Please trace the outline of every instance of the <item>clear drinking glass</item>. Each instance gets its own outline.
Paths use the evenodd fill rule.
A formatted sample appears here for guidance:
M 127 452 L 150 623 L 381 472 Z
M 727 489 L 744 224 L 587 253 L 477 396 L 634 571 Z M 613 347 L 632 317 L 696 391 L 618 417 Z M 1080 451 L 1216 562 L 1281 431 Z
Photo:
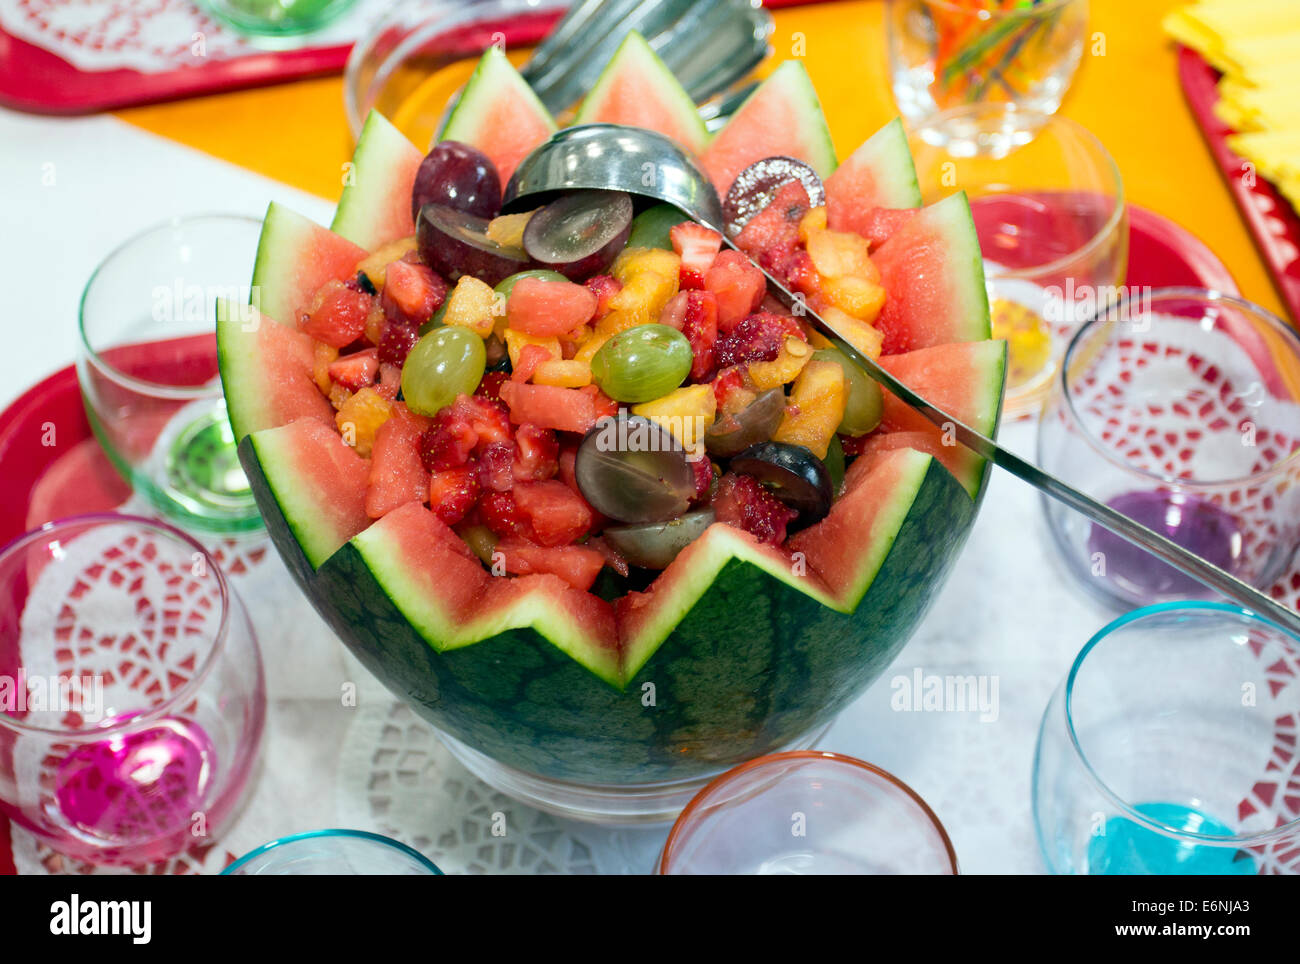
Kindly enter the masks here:
M 81 299 L 77 373 L 89 421 L 104 450 L 119 471 L 159 512 L 187 527 L 220 532 L 252 531 L 261 527 L 260 515 L 237 457 L 218 372 L 215 333 L 215 302 L 223 298 L 244 306 L 251 300 L 250 280 L 262 224 L 256 219 L 228 214 L 176 218 L 131 238 L 110 254 L 92 274 Z
M 1083 325 L 1071 342 L 1039 425 L 1038 462 L 1044 469 L 1260 589 L 1268 589 L 1286 569 L 1300 538 L 1300 337 L 1280 319 L 1239 298 L 1193 287 L 1136 291 Z M 1208 596 L 1212 591 L 1056 502 L 1043 498 L 1049 527 L 1067 565 L 1091 589 L 1125 606 Z
M 1127 268 L 1129 232 L 1125 194 L 1117 166 L 1098 138 L 1069 118 L 1038 115 L 1029 123 L 1015 105 L 985 104 L 948 110 L 915 128 L 910 139 L 923 199 L 929 204 L 960 189 L 968 195 L 983 256 L 995 337 L 1008 341 L 1007 395 L 1003 411 L 1009 419 L 1037 414 L 1071 335 L 1097 305 L 1118 299 Z M 1032 139 L 1022 131 L 1026 126 L 1037 129 Z
M 270 37 L 298 35 L 315 31 L 329 24 L 352 6 L 357 0 L 198 0 L 201 7 L 216 18 L 240 32 Z
M 1300 640 L 1271 623 L 1227 603 L 1190 602 L 1163 604 L 1135 611 L 1108 625 L 1087 643 L 1048 705 L 1040 730 L 1033 775 L 1033 811 L 1039 841 L 1048 868 L 1055 873 L 1102 874 L 1300 874 L 1300 820 L 1294 790 L 1300 773 L 1295 752 L 1296 721 L 1300 716 Z
M 727 771 L 701 790 L 677 819 L 665 845 L 658 870 L 662 874 L 957 874 L 957 860 L 947 833 L 929 806 L 900 779 L 862 760 L 824 751 L 794 751 L 761 757 Z
M 263 845 L 240 858 L 222 871 L 224 876 L 353 875 L 442 875 L 442 871 L 416 850 L 394 839 L 371 832 L 345 829 L 326 829 L 280 838 Z
M 0 810 L 64 855 L 98 864 L 137 865 L 163 860 L 219 834 L 237 804 L 255 759 L 265 719 L 265 692 L 261 658 L 248 615 L 215 562 L 199 543 L 168 525 L 133 516 L 104 514 L 72 517 L 25 534 L 0 552 Z
M 1011 104 L 1048 116 L 1057 110 L 1081 60 L 1088 19 L 1088 0 L 1046 0 L 1040 3 L 986 3 L 973 0 L 888 0 L 886 14 L 887 43 L 893 94 L 899 110 L 909 125 L 926 121 L 935 113 L 959 106 L 990 102 Z M 1019 116 L 1027 122 L 1035 118 L 1031 113 Z

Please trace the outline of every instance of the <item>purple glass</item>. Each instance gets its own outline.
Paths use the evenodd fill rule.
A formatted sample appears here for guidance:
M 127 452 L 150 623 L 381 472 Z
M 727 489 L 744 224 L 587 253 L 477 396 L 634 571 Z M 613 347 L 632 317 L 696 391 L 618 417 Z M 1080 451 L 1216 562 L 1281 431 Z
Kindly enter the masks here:
M 134 866 L 163 860 L 190 848 L 207 846 L 227 823 L 247 783 L 265 720 L 265 687 L 260 655 L 248 615 L 213 559 L 199 543 L 169 525 L 132 516 L 105 514 L 74 517 L 42 526 L 0 551 L 0 811 L 64 856 L 93 863 Z

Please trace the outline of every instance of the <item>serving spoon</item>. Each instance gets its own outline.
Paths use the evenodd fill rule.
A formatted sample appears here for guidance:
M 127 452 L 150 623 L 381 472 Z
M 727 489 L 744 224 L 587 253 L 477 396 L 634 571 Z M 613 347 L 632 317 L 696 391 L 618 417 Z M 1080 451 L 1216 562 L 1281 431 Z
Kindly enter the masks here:
M 503 211 L 529 210 L 563 191 L 586 189 L 620 191 L 670 204 L 689 217 L 719 232 L 728 246 L 739 251 L 729 238 L 719 198 L 712 184 L 688 156 L 669 139 L 653 131 L 610 124 L 591 124 L 562 129 L 522 160 L 505 188 Z M 1007 450 L 915 392 L 843 338 L 836 329 L 758 264 L 771 291 L 787 307 L 796 310 L 839 350 L 879 384 L 979 456 L 1236 603 L 1300 635 L 1300 615 L 1236 577 Z

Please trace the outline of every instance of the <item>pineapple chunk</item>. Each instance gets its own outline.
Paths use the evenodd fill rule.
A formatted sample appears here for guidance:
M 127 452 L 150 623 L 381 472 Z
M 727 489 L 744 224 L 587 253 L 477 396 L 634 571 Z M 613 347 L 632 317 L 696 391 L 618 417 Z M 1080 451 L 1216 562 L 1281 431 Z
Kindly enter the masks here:
M 624 287 L 609 300 L 610 312 L 598 323 L 602 330 L 609 330 L 615 323 L 625 328 L 658 321 L 664 307 L 671 298 L 678 293 L 678 274 L 667 276 L 656 271 L 644 270 L 633 275 L 624 283 Z M 612 320 L 615 315 L 621 316 Z
M 494 333 L 496 292 L 482 280 L 464 274 L 449 295 L 443 319 L 444 325 L 466 327 L 485 340 Z
M 552 359 L 562 359 L 562 353 L 558 337 L 554 336 L 534 336 L 508 328 L 505 332 L 505 341 L 512 368 L 518 368 L 521 354 L 525 346 L 530 345 L 540 346 L 549 352 Z
M 380 426 L 392 416 L 392 404 L 371 387 L 362 389 L 349 397 L 338 410 L 335 417 L 336 424 L 345 442 L 353 447 L 360 456 L 369 458 L 375 437 Z
M 786 410 L 781 423 L 773 437 L 775 441 L 806 446 L 820 458 L 825 458 L 830 441 L 843 418 L 848 398 L 848 389 L 843 370 L 837 362 L 812 360 L 808 363 L 794 383 Z
M 873 359 L 879 358 L 883 344 L 883 334 L 871 325 L 853 317 L 833 306 L 823 306 L 818 313 L 847 341 L 865 355 Z
M 801 219 L 798 230 L 799 240 L 806 244 L 813 233 L 827 230 L 827 208 L 823 205 L 809 210 Z
M 598 330 L 581 343 L 574 355 L 573 360 L 583 362 L 589 365 L 592 359 L 609 338 L 616 332 L 610 332 Z
M 662 397 L 632 407 L 633 414 L 643 416 L 660 425 L 672 434 L 690 451 L 702 446 L 704 434 L 714 421 L 716 414 L 716 399 L 711 384 L 699 384 L 680 388 Z
M 338 358 L 339 350 L 321 342 L 315 342 L 313 360 L 313 378 L 321 393 L 329 396 L 332 386 L 332 380 L 328 372 L 328 367 Z
M 824 230 L 810 232 L 806 244 L 808 254 L 819 275 L 825 278 L 835 278 L 852 275 L 874 282 L 879 280 L 878 271 L 868 256 L 869 242 L 855 233 Z
M 564 360 L 552 359 L 539 364 L 534 371 L 531 379 L 534 384 L 555 386 L 565 388 L 580 388 L 592 383 L 592 374 L 590 364 L 579 360 Z
M 762 391 L 780 386 L 792 381 L 796 378 L 810 359 L 813 351 L 806 342 L 793 336 L 787 336 L 781 351 L 777 358 L 771 361 L 754 361 L 749 363 L 747 369 L 748 380 L 756 390 Z
M 835 306 L 857 319 L 870 323 L 876 319 L 884 305 L 886 296 L 885 290 L 881 285 L 856 275 L 847 275 L 823 280 L 822 288 L 824 293 Z
M 400 259 L 417 248 L 417 241 L 415 235 L 386 243 L 370 254 L 356 265 L 355 272 L 364 272 L 376 289 L 383 290 L 386 278 L 386 269 L 389 264 Z
M 515 214 L 501 215 L 491 220 L 486 228 L 486 234 L 489 239 L 503 246 L 515 248 L 523 248 L 523 233 L 525 228 L 535 211 Z

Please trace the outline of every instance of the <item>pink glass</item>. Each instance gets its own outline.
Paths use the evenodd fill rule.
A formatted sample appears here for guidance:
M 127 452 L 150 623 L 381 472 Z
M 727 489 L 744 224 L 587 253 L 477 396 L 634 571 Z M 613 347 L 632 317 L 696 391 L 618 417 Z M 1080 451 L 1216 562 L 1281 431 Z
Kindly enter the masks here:
M 245 787 L 258 749 L 265 719 L 265 687 L 260 654 L 248 615 L 213 559 L 201 545 L 174 527 L 134 516 L 103 514 L 72 517 L 27 533 L 0 551 L 0 811 L 65 856 L 98 864 L 135 866 L 165 859 L 190 848 L 206 846 L 226 824 Z
M 895 776 L 869 763 L 844 755 L 821 751 L 793 751 L 765 756 L 731 769 L 707 785 L 683 811 L 671 830 L 660 859 L 659 874 L 672 874 L 926 874 L 949 875 L 958 873 L 955 851 L 939 819 L 919 795 Z

